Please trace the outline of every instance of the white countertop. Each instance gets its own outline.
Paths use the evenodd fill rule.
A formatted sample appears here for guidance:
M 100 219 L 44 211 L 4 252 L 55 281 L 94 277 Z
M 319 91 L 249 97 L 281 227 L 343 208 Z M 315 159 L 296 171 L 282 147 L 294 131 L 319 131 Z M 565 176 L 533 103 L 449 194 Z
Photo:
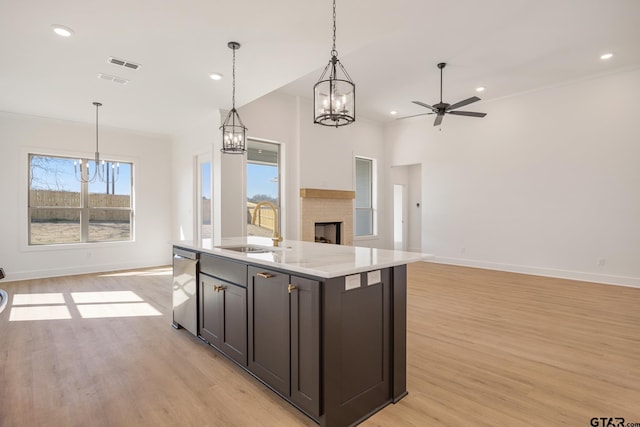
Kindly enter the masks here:
M 201 243 L 192 241 L 175 241 L 173 245 L 236 260 L 323 278 L 332 278 L 430 259 L 432 255 L 420 253 L 342 245 L 307 242 L 292 240 L 284 240 L 279 247 L 274 247 L 270 238 L 250 236 L 248 237 L 226 238 L 216 242 L 206 241 Z M 223 248 L 243 245 L 260 246 L 271 251 L 264 253 L 243 253 Z

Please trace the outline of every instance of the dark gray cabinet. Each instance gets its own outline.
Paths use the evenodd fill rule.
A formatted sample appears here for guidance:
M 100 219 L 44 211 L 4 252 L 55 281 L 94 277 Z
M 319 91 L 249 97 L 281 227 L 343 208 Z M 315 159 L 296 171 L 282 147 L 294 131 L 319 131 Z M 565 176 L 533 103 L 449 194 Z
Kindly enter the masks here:
M 250 266 L 248 271 L 249 345 L 249 355 L 248 366 L 250 371 L 309 415 L 317 419 L 319 415 L 320 375 L 320 348 L 319 282 L 268 269 Z
M 209 343 L 231 358 L 245 366 L 247 362 L 247 352 L 246 293 L 246 288 L 229 283 L 201 273 L 201 295 L 202 307 L 200 319 L 200 335 Z
M 320 406 L 320 284 L 316 281 L 294 276 L 290 276 L 290 281 L 294 288 L 290 294 L 291 356 L 291 401 L 308 414 L 315 418 L 319 417 Z
M 402 265 L 344 276 L 325 278 L 310 276 L 303 277 L 285 269 L 269 268 L 203 252 L 200 256 L 198 290 L 198 328 L 200 337 L 227 356 L 324 427 L 337 427 L 357 424 L 388 404 L 397 402 L 406 395 L 406 266 Z
M 200 336 L 210 344 L 243 366 L 247 366 L 247 290 L 245 286 L 246 282 L 246 265 L 210 257 L 203 255 L 205 262 L 201 265 L 200 284 L 200 311 L 199 316 Z M 232 283 L 212 275 L 235 279 L 238 283 Z

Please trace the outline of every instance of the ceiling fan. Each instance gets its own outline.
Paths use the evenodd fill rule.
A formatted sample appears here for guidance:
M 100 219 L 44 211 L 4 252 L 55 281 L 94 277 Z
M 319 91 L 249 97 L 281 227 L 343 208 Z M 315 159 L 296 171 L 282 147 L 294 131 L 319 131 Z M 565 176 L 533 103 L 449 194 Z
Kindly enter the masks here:
M 462 111 L 451 111 L 480 100 L 481 99 L 475 96 L 453 104 L 444 103 L 442 100 L 442 71 L 445 67 L 447 63 L 440 63 L 436 65 L 440 70 L 440 102 L 432 106 L 419 101 L 411 101 L 430 110 L 430 112 L 413 115 L 400 118 L 398 119 L 403 119 L 430 114 L 435 114 L 437 115 L 434 122 L 434 126 L 440 125 L 445 114 L 476 117 L 485 117 L 486 113 Z

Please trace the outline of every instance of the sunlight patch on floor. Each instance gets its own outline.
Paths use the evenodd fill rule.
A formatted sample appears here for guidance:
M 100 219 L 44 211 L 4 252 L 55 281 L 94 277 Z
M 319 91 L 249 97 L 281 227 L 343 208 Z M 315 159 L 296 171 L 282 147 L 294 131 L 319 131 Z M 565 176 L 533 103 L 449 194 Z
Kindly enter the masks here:
M 46 320 L 60 320 L 71 319 L 72 317 L 68 308 L 66 305 L 59 305 L 57 306 L 45 306 L 23 307 L 12 307 L 10 314 L 9 321 L 23 321 Z
M 145 301 L 133 291 L 97 291 L 93 292 L 71 292 L 70 294 L 56 293 L 18 294 L 13 296 L 9 321 L 58 320 L 71 319 L 79 314 L 84 319 L 161 316 L 161 312 Z
M 64 297 L 62 293 L 36 293 L 32 294 L 14 294 L 13 299 L 12 306 L 32 305 L 55 304 L 64 304 L 65 302 Z

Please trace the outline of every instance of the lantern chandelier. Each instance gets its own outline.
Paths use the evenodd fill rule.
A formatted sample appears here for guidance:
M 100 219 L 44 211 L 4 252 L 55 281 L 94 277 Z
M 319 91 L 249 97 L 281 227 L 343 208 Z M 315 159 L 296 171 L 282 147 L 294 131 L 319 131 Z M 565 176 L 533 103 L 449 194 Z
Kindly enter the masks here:
M 223 153 L 232 154 L 244 154 L 246 151 L 246 132 L 247 128 L 243 125 L 242 121 L 235 107 L 235 51 L 240 48 L 240 44 L 232 41 L 228 43 L 228 47 L 233 50 L 232 94 L 232 108 L 229 112 L 220 128 L 222 131 L 222 140 L 223 146 L 221 150 Z
M 116 182 L 119 176 L 119 172 L 120 166 L 119 162 L 105 162 L 105 160 L 100 160 L 98 130 L 98 108 L 103 105 L 99 102 L 92 102 L 96 107 L 96 147 L 95 156 L 93 162 L 87 160 L 79 159 L 78 161 L 74 161 L 74 173 L 77 180 L 83 183 L 93 183 L 98 180 L 104 182 Z M 93 163 L 93 168 L 91 165 Z
M 336 2 L 333 0 L 333 44 L 331 52 L 331 58 L 324 70 L 319 80 L 314 86 L 314 123 L 327 126 L 333 126 L 337 127 L 352 124 L 355 120 L 355 85 L 346 71 L 338 59 L 338 53 L 336 49 Z M 328 79 L 324 78 L 329 71 Z

